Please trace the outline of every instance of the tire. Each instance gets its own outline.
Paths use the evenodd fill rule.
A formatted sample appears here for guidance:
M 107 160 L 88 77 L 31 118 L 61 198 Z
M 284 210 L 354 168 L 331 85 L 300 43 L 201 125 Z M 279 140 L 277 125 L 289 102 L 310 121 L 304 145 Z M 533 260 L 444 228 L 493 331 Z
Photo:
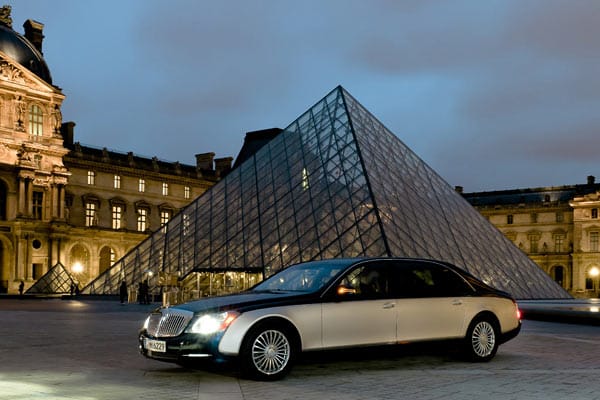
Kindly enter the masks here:
M 282 378 L 289 373 L 295 353 L 295 348 L 292 339 L 291 331 L 285 327 L 280 325 L 271 325 L 261 324 L 251 329 L 246 336 L 242 345 L 240 356 L 241 371 L 243 376 L 260 380 L 277 380 Z
M 498 331 L 497 324 L 493 319 L 484 317 L 476 319 L 470 324 L 465 341 L 465 354 L 471 361 L 478 362 L 486 362 L 491 360 L 496 354 L 499 344 Z

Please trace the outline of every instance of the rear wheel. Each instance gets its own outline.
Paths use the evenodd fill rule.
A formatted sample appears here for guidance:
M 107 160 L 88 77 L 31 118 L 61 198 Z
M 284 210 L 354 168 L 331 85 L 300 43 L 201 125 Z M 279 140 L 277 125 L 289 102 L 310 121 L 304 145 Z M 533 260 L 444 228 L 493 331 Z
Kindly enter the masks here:
M 287 374 L 290 370 L 294 353 L 294 348 L 289 329 L 281 326 L 264 326 L 260 325 L 250 331 L 247 335 L 242 345 L 241 352 L 241 361 L 242 373 L 246 376 L 257 379 L 264 380 L 276 380 L 281 378 Z
M 496 354 L 498 347 L 498 333 L 497 324 L 490 318 L 480 318 L 473 321 L 469 327 L 465 341 L 465 353 L 472 361 L 483 362 L 491 360 Z

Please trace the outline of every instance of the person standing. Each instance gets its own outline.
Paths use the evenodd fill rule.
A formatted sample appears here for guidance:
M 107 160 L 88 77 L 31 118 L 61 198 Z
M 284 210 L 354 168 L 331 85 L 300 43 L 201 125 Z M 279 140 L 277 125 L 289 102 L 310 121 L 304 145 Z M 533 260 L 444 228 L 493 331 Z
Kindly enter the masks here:
M 143 282 L 139 282 L 138 285 L 138 300 L 139 304 L 144 304 L 144 291 Z
M 123 280 L 120 286 L 119 292 L 120 294 L 120 303 L 123 304 L 127 298 L 127 285 L 125 280 Z
M 149 287 L 148 280 L 144 280 L 143 285 L 143 304 L 150 304 L 149 293 Z
M 19 292 L 19 295 L 23 296 L 24 286 L 24 282 L 25 281 L 21 280 L 18 288 Z

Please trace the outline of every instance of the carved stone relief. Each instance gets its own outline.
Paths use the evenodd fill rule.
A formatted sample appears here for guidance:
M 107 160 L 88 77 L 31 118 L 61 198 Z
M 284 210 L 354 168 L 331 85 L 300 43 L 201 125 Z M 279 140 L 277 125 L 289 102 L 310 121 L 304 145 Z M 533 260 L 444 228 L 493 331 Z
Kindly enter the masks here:
M 27 82 L 21 70 L 17 68 L 12 64 L 4 60 L 0 60 L 0 77 L 1 79 L 13 82 L 21 83 L 23 84 Z
M 24 124 L 26 113 L 26 105 L 23 96 L 16 95 L 14 102 L 14 113 L 16 116 L 15 121 L 16 119 L 16 124 L 15 129 L 18 131 L 24 131 Z
M 59 105 L 54 105 L 53 112 L 52 110 L 53 131 L 54 136 L 61 136 L 60 131 L 62 123 L 62 114 Z

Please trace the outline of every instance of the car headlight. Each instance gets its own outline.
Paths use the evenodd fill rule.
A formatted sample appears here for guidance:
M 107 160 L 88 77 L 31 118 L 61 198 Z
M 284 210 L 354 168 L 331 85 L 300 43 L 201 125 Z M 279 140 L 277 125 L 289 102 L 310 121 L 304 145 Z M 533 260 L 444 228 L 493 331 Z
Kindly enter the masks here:
M 196 318 L 194 322 L 188 327 L 187 332 L 208 335 L 223 331 L 238 317 L 239 313 L 231 311 L 228 312 L 207 314 L 202 315 Z
M 149 315 L 145 320 L 143 324 L 142 330 L 147 330 L 149 325 L 150 317 Z

